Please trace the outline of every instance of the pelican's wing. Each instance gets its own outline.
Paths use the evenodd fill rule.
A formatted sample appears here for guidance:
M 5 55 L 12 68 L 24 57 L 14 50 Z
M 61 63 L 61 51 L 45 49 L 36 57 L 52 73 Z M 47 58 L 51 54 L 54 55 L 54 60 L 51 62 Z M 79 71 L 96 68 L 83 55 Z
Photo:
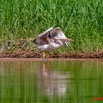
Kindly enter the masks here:
M 56 28 L 51 31 L 52 37 L 53 39 L 58 39 L 59 40 L 64 44 L 69 45 L 67 43 L 74 40 L 71 39 L 66 37 L 62 30 L 58 27 Z M 56 40 L 54 40 L 54 41 L 55 41 Z
M 35 43 L 39 45 L 43 45 L 48 43 L 47 38 L 48 33 L 54 29 L 52 27 L 48 29 L 44 32 L 38 35 L 38 37 L 33 40 L 33 43 Z
M 56 28 L 51 31 L 51 33 L 52 37 L 57 39 L 59 38 L 63 39 L 61 38 L 67 38 L 63 32 L 59 27 Z
M 48 29 L 42 33 L 38 35 L 38 38 L 42 38 L 46 37 L 49 32 L 53 30 L 52 26 L 51 28 Z
M 48 44 L 48 42 L 47 38 L 35 38 L 33 41 L 33 43 L 40 45 Z

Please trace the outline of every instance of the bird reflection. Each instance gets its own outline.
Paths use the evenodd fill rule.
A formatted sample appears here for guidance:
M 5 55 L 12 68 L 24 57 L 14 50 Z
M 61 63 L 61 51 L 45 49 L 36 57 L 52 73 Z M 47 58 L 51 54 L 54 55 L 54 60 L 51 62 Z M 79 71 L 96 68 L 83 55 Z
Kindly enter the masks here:
M 67 78 L 70 78 L 70 73 L 65 73 L 58 71 L 54 71 L 50 69 L 48 67 L 47 68 L 45 63 L 44 62 L 42 65 L 42 70 L 40 78 L 42 83 L 41 87 L 42 85 L 41 89 L 43 89 L 43 92 L 47 95 L 53 95 L 51 96 L 55 95 L 60 96 L 65 96 L 66 95 L 67 85 L 68 83 L 69 85 L 68 81 L 69 83 L 69 79 Z

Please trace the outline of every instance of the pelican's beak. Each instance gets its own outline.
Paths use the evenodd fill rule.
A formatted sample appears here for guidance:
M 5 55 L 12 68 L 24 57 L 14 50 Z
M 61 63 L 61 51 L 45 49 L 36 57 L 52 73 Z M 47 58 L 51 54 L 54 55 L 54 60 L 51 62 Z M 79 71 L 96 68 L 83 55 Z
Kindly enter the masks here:
M 69 42 L 74 41 L 74 40 L 67 38 L 63 38 L 58 40 L 61 40 L 63 42 Z
M 67 38 L 68 42 L 75 41 L 73 39 Z

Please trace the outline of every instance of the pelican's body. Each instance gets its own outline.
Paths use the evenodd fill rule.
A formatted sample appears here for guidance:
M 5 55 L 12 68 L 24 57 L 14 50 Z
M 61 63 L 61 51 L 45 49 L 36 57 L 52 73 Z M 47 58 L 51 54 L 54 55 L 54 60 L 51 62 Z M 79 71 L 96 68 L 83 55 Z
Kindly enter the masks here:
M 42 51 L 51 51 L 56 49 L 63 45 L 63 43 L 62 42 L 58 40 L 58 43 L 54 41 L 51 41 L 50 43 L 42 45 L 39 45 L 38 48 L 39 49 Z
M 51 51 L 56 49 L 60 47 L 68 42 L 72 41 L 72 40 L 66 37 L 63 32 L 58 26 L 57 28 L 53 29 L 54 28 L 49 28 L 48 30 L 43 33 L 39 35 L 38 36 L 37 38 L 32 41 L 37 44 L 38 44 L 38 49 L 40 49 L 42 51 Z

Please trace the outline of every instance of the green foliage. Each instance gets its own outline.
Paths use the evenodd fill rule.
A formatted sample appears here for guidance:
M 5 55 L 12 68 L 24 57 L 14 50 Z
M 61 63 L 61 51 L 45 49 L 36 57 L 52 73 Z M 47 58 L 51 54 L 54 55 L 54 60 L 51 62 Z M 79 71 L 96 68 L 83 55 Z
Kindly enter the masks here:
M 5 40 L 24 38 L 29 38 L 35 37 L 40 33 L 44 31 L 50 27 L 56 27 L 58 26 L 63 30 L 67 37 L 74 39 L 74 43 L 73 41 L 71 50 L 89 51 L 99 50 L 103 49 L 103 0 L 56 0 L 1 0 L 0 3 L 0 40 L 2 40 L 7 39 Z

